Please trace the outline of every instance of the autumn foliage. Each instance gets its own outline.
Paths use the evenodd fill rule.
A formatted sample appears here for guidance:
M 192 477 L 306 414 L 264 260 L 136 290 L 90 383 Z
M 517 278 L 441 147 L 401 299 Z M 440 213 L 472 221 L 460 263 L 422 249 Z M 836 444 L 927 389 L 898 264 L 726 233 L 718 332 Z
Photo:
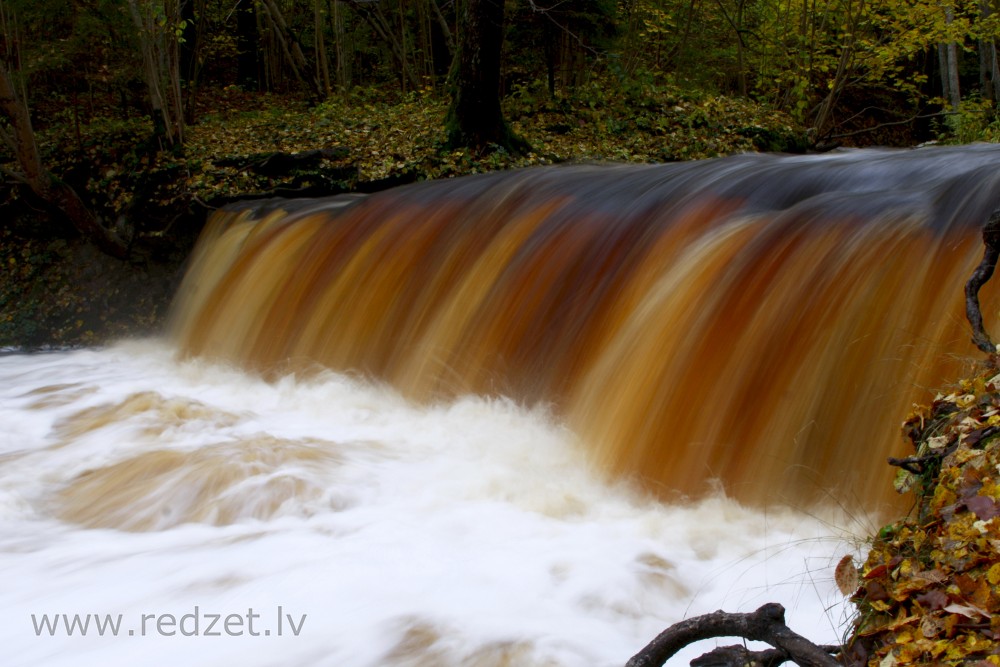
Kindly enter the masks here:
M 919 408 L 905 421 L 904 431 L 916 450 L 913 456 L 893 462 L 901 468 L 895 485 L 900 492 L 915 491 L 919 499 L 909 518 L 883 528 L 874 540 L 860 574 L 854 599 L 859 611 L 853 641 L 858 665 L 1000 665 L 1000 520 L 1000 379 L 1000 369 L 992 364 L 973 379 L 962 381 L 952 394 L 938 396 L 931 405 Z

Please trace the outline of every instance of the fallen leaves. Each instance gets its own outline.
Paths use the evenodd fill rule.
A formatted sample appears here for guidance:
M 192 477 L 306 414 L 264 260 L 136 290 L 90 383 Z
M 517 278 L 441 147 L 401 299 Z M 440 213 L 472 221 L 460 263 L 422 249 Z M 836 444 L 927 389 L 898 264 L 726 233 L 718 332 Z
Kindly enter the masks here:
M 624 90 L 616 79 L 596 79 L 566 95 L 551 96 L 542 81 L 519 87 L 505 100 L 505 112 L 514 130 L 533 146 L 527 155 L 513 155 L 497 147 L 481 151 L 445 149 L 448 96 L 425 90 L 403 94 L 387 89 L 355 89 L 312 106 L 292 97 L 237 92 L 229 89 L 203 89 L 198 96 L 198 122 L 187 128 L 183 154 L 159 151 L 150 140 L 153 129 L 147 118 L 96 118 L 87 124 L 53 123 L 37 134 L 45 162 L 56 175 L 77 188 L 102 219 L 115 220 L 122 216 L 145 220 L 149 209 L 168 211 L 171 219 L 195 202 L 214 203 L 248 195 L 259 196 L 283 191 L 335 193 L 374 183 L 398 183 L 538 165 L 581 160 L 648 162 L 703 158 L 754 150 L 789 150 L 802 142 L 804 133 L 783 114 L 751 101 L 711 96 L 667 86 Z M 337 158 L 277 175 L 234 167 L 242 158 L 275 153 L 298 154 L 318 150 L 337 151 Z M 11 158 L 0 154 L 0 164 Z
M 956 393 L 937 397 L 930 407 L 918 408 L 902 426 L 916 451 L 916 456 L 893 460 L 902 468 L 897 477 L 896 489 L 916 491 L 918 497 L 914 515 L 882 529 L 874 540 L 866 561 L 860 571 L 853 599 L 858 609 L 854 641 L 867 647 L 867 665 L 929 665 L 933 664 L 1000 665 L 1000 519 L 1000 378 L 995 367 L 973 379 L 962 381 Z
M 852 594 L 857 588 L 859 584 L 859 576 L 857 568 L 851 555 L 845 555 L 838 564 L 835 570 L 835 582 L 843 595 L 848 596 Z

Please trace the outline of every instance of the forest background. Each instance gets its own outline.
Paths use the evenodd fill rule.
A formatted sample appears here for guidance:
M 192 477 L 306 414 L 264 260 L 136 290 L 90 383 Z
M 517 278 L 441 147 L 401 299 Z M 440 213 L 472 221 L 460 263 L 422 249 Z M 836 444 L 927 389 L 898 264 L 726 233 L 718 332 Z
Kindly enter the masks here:
M 751 150 L 803 152 L 840 146 L 909 145 L 930 141 L 993 141 L 1000 133 L 994 110 L 1000 91 L 996 38 L 1000 31 L 995 4 L 989 0 L 450 0 L 3 0 L 0 4 L 0 280 L 0 346 L 29 347 L 94 343 L 160 327 L 185 259 L 209 212 L 235 199 L 370 192 L 409 182 L 532 165 L 584 160 L 658 162 L 712 157 Z

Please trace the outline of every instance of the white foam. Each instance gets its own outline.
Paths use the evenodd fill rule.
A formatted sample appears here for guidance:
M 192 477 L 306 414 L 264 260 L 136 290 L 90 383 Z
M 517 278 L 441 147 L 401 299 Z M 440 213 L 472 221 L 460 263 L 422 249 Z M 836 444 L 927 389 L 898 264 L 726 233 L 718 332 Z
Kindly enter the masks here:
M 834 563 L 857 546 L 846 530 L 789 510 L 750 511 L 720 497 L 683 507 L 655 503 L 591 474 L 574 436 L 542 412 L 476 396 L 429 408 L 410 405 L 389 390 L 335 374 L 308 381 L 288 379 L 270 384 L 236 371 L 195 361 L 177 362 L 168 346 L 150 341 L 100 350 L 0 356 L 0 633 L 5 665 L 377 665 L 498 664 L 500 654 L 520 665 L 620 665 L 666 626 L 685 617 L 717 610 L 750 611 L 771 600 L 786 606 L 790 627 L 817 641 L 835 641 L 844 629 L 846 608 L 831 579 Z M 193 501 L 192 470 L 167 471 L 147 492 L 109 487 L 108 495 L 137 493 L 151 502 L 128 501 L 122 515 L 94 528 L 67 518 L 66 490 L 88 475 L 162 452 L 181 454 L 223 476 L 239 463 L 241 446 L 291 451 L 288 457 L 224 488 L 212 486 L 198 502 L 246 504 L 248 511 L 231 522 L 209 512 L 197 522 L 155 521 L 134 532 L 105 527 L 154 506 L 160 514 Z M 65 628 L 37 636 L 31 615 L 122 615 L 120 636 L 66 636 Z M 177 621 L 198 608 L 202 635 L 211 614 L 242 615 L 241 636 L 181 636 Z M 262 515 L 252 506 L 264 493 L 286 494 Z M 282 637 L 277 636 L 277 607 L 296 623 L 306 618 L 297 637 L 283 615 Z M 702 644 L 684 652 L 687 659 L 710 649 Z

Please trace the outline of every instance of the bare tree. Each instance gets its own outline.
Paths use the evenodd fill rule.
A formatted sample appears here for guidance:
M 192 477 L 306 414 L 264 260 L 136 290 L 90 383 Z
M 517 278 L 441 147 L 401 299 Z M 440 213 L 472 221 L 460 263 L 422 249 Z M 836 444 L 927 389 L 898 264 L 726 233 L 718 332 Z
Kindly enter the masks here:
M 151 103 L 155 136 L 171 148 L 183 145 L 183 104 L 180 80 L 179 44 L 181 25 L 179 0 L 129 0 L 129 9 L 136 29 L 143 58 L 144 73 Z
M 299 41 L 289 27 L 287 21 L 274 0 L 262 0 L 261 5 L 275 37 L 280 47 L 285 60 L 298 80 L 307 86 L 312 94 L 318 99 L 325 99 L 326 91 L 321 83 L 320 78 L 307 61 Z
M 8 20 L 4 5 L 0 4 L 0 24 L 4 45 L 3 58 L 0 62 L 0 117 L 7 123 L 0 123 L 0 139 L 16 158 L 19 169 L 0 168 L 5 175 L 28 187 L 38 198 L 64 215 L 78 231 L 108 254 L 121 258 L 128 254 L 128 229 L 109 229 L 101 223 L 72 187 L 56 178 L 44 167 L 31 123 L 25 86 L 15 84 L 19 58 L 16 49 L 16 28 Z
M 339 90 L 345 90 L 350 87 L 351 77 L 351 62 L 348 57 L 348 50 L 346 46 L 347 38 L 347 33 L 345 29 L 343 8 L 340 0 L 328 0 L 330 11 L 335 57 L 336 84 Z
M 347 0 L 354 9 L 372 28 L 390 48 L 393 57 L 399 67 L 401 87 L 405 90 L 408 86 L 412 89 L 420 88 L 420 82 L 408 59 L 405 44 L 396 34 L 393 29 L 390 21 L 382 10 L 380 3 L 367 0 Z

